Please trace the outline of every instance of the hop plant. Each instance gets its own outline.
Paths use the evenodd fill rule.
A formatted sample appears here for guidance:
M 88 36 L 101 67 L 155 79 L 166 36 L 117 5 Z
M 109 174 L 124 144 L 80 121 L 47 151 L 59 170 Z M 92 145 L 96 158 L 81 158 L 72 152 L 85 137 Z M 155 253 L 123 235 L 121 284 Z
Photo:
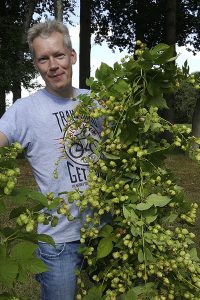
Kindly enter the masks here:
M 101 138 L 96 151 L 99 156 L 98 161 L 89 160 L 88 189 L 75 197 L 70 196 L 82 213 L 89 205 L 93 215 L 87 214 L 81 232 L 82 251 L 87 264 L 86 270 L 95 286 L 90 289 L 84 285 L 81 271 L 78 278 L 78 292 L 77 299 L 89 299 L 90 294 L 105 300 L 127 299 L 199 299 L 200 289 L 200 267 L 195 242 L 195 236 L 189 226 L 195 224 L 198 205 L 194 203 L 188 203 L 183 191 L 165 165 L 165 157 L 168 152 L 178 148 L 187 153 L 198 161 L 199 155 L 199 150 L 191 147 L 195 140 L 191 134 L 191 130 L 185 126 L 174 125 L 161 117 L 159 113 L 160 109 L 167 107 L 163 94 L 172 93 L 178 88 L 182 78 L 189 76 L 185 66 L 180 71 L 173 62 L 174 61 L 172 49 L 168 45 L 160 44 L 150 50 L 142 44 L 142 48 L 136 61 L 131 57 L 127 57 L 112 67 L 102 64 L 95 74 L 96 78 L 90 78 L 87 83 L 91 89 L 91 96 L 80 97 L 81 103 L 77 106 L 74 116 L 79 115 L 78 121 L 73 117 L 74 128 L 79 128 L 80 124 L 85 121 L 85 116 L 89 116 L 89 120 L 101 118 L 102 122 Z M 166 131 L 172 136 L 169 142 L 165 137 Z

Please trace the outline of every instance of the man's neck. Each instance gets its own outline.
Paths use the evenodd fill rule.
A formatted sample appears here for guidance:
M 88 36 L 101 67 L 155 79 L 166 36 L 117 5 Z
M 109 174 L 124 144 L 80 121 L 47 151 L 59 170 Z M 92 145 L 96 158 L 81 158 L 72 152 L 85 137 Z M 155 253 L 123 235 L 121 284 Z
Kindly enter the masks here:
M 65 99 L 68 98 L 73 98 L 74 96 L 74 89 L 72 86 L 64 89 L 61 89 L 57 91 L 58 90 L 49 90 L 47 86 L 46 89 L 49 93 L 61 98 Z

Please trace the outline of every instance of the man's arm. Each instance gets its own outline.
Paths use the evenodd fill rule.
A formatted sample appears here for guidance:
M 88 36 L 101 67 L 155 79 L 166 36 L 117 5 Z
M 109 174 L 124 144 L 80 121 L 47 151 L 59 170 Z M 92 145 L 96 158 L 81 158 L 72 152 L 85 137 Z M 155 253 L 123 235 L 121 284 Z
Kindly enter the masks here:
M 3 147 L 8 145 L 8 140 L 6 136 L 6 135 L 1 132 L 0 133 L 0 147 Z

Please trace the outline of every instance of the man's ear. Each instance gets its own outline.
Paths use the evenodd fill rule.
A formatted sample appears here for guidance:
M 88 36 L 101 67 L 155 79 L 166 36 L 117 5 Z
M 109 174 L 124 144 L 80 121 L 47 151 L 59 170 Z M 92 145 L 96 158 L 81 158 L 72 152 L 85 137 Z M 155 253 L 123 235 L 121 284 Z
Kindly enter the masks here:
M 37 70 L 35 71 L 39 71 L 36 63 L 34 59 L 33 58 L 33 62 L 34 68 Z
M 73 49 L 72 48 L 71 55 L 71 60 L 72 64 L 75 64 L 77 60 L 77 55 L 75 50 Z

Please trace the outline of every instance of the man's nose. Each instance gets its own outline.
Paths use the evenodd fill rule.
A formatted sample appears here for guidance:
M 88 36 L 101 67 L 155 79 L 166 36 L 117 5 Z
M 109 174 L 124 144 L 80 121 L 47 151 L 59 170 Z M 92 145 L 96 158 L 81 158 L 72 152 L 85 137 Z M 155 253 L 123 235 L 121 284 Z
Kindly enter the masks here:
M 58 67 L 56 59 L 54 57 L 50 57 L 49 60 L 49 68 L 52 69 L 56 69 Z

